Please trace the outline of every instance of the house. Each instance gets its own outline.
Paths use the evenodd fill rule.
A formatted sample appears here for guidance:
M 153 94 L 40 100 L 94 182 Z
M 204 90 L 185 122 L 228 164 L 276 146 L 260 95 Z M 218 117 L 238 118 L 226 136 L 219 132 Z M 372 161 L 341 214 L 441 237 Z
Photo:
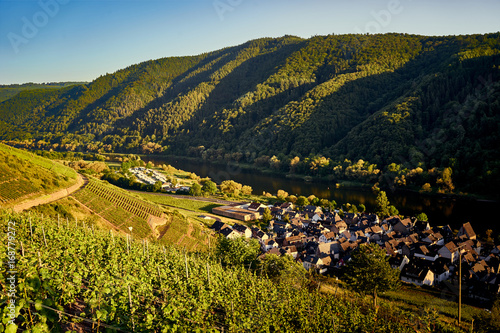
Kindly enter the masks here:
M 346 230 L 347 230 L 347 223 L 346 225 L 345 221 L 339 221 L 335 223 L 335 227 L 338 229 L 338 233 L 340 233 Z M 333 229 L 332 231 L 334 231 Z
M 438 251 L 439 256 L 440 256 L 449 260 L 451 261 L 449 262 L 454 262 L 458 260 L 459 255 L 459 251 L 456 245 L 451 241 L 440 248 Z
M 451 271 L 448 264 L 446 259 L 444 258 L 438 258 L 431 264 L 431 269 L 434 274 L 436 283 L 437 282 L 441 282 L 447 280 L 451 275 Z
M 292 202 L 286 202 L 282 204 L 281 203 L 280 208 L 286 211 L 292 211 L 294 208 L 294 206 Z
M 233 226 L 233 230 L 241 236 L 241 237 L 250 238 L 252 237 L 252 232 L 250 228 L 246 226 L 239 224 L 234 224 Z
M 345 213 L 344 216 L 343 220 L 349 225 L 357 224 L 359 220 L 359 218 L 357 214 L 355 213 Z
M 315 214 L 322 214 L 322 210 L 321 207 L 317 206 L 310 205 L 306 205 L 303 210 L 303 212 L 308 214 L 312 214 L 313 217 L 314 215 Z
M 270 236 L 258 228 L 256 227 L 252 227 L 251 229 L 252 233 L 252 237 L 260 241 L 264 241 L 268 239 L 269 237 Z
M 223 216 L 244 221 L 256 220 L 261 218 L 260 213 L 241 208 L 245 206 L 219 206 L 212 209 L 212 213 Z
M 369 237 L 370 241 L 375 242 L 377 242 L 381 240 L 384 233 L 382 228 L 380 226 L 376 225 L 372 226 L 365 229 L 365 234 Z
M 322 263 L 319 266 L 320 271 L 318 271 L 322 274 L 324 274 L 334 269 L 334 261 L 332 257 L 330 256 L 326 256 L 321 258 Z
M 418 232 L 423 232 L 431 229 L 430 225 L 428 221 L 419 221 L 419 220 L 415 222 L 414 227 Z
M 402 281 L 405 282 L 415 284 L 419 286 L 426 285 L 433 286 L 435 282 L 435 275 L 429 267 L 425 260 L 420 259 L 418 260 L 413 260 L 409 263 L 404 266 L 400 276 Z
M 468 239 L 474 240 L 476 239 L 476 235 L 472 228 L 471 224 L 468 222 L 466 223 L 464 223 L 460 229 L 457 235 L 457 237 L 460 237 L 465 235 Z
M 406 235 L 410 234 L 413 227 L 413 224 L 409 218 L 405 218 L 407 219 L 397 221 L 393 226 L 393 230 L 400 233 L 404 235 Z
M 435 261 L 439 256 L 433 249 L 423 244 L 416 244 L 414 253 L 414 257 L 419 258 L 430 261 Z
M 392 268 L 394 269 L 398 269 L 401 271 L 405 265 L 409 263 L 410 262 L 409 258 L 405 255 L 398 254 L 394 256 L 393 256 L 389 259 L 389 263 Z
M 322 264 L 323 266 L 323 260 L 320 258 L 314 255 L 307 255 L 303 260 L 303 267 L 307 270 L 311 269 L 312 268 L 319 268 Z
M 261 248 L 263 252 L 267 252 L 272 249 L 275 248 L 279 248 L 279 244 L 275 240 L 271 238 L 264 241 L 263 242 L 261 245 Z
M 215 232 L 219 232 L 223 229 L 230 226 L 220 221 L 215 221 L 210 228 L 214 230 Z
M 232 228 L 228 226 L 228 227 L 222 229 L 219 233 L 227 238 L 232 239 L 234 239 L 240 237 L 241 235 L 233 230 Z
M 431 244 L 444 245 L 444 238 L 439 232 L 435 232 L 435 233 L 429 230 L 431 232 L 429 233 L 424 233 L 425 237 L 422 238 L 422 241 Z
M 294 236 L 286 237 L 283 242 L 283 245 L 286 246 L 294 245 L 300 247 L 302 246 L 303 241 L 306 237 L 305 235 L 301 233 L 301 234 Z
M 295 260 L 296 259 L 298 255 L 298 251 L 296 247 L 297 246 L 292 245 L 290 246 L 286 246 L 282 247 L 282 253 L 288 255 L 292 256 Z
M 332 243 L 320 243 L 318 246 L 316 253 L 318 257 L 323 257 L 331 255 L 333 253 L 332 250 Z
M 327 243 L 331 242 L 335 240 L 337 235 L 336 233 L 331 231 L 331 232 L 324 233 L 323 232 L 319 238 L 319 242 L 323 243 Z
M 264 210 L 267 206 L 261 204 L 256 202 L 254 202 L 250 204 L 246 209 L 250 210 L 251 211 L 259 211 L 260 208 L 264 208 Z

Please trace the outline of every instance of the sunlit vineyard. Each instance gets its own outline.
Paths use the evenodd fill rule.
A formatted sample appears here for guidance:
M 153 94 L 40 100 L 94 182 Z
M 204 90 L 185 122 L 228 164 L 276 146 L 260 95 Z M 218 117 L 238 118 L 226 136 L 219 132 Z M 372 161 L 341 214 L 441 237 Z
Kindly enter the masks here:
M 24 197 L 24 196 L 38 192 L 38 189 L 31 184 L 28 180 L 20 179 L 13 179 L 13 180 L 0 184 L 0 203 L 5 202 L 13 201 L 20 198 Z
M 27 151 L 11 147 L 0 143 L 0 151 L 7 154 L 15 156 L 21 159 L 26 160 L 35 165 L 54 172 L 54 173 L 62 175 L 67 177 L 71 179 L 76 179 L 77 175 L 76 171 L 64 165 L 43 157 L 39 156 Z
M 45 194 L 54 192 L 58 189 L 72 185 L 76 179 L 76 173 L 72 170 L 56 162 L 37 156 L 25 151 L 13 148 L 0 144 L 0 206 L 13 205 L 25 199 L 38 194 Z
M 162 217 L 162 214 L 158 207 L 141 200 L 125 194 L 111 185 L 107 185 L 100 181 L 91 178 L 89 183 L 84 189 L 73 194 L 76 199 L 113 224 L 118 228 L 128 233 L 130 232 L 129 227 L 132 227 L 133 234 L 139 237 L 143 238 L 151 235 L 152 231 L 146 220 L 151 216 Z
M 15 223 L 17 270 L 16 291 L 18 296 L 15 322 L 20 330 L 30 330 L 40 332 L 78 331 L 91 332 L 105 331 L 124 332 L 272 332 L 415 332 L 431 325 L 428 318 L 384 306 L 376 313 L 364 301 L 322 294 L 315 289 L 282 283 L 274 283 L 246 267 L 223 268 L 217 259 L 201 253 L 185 253 L 173 247 L 138 241 L 132 241 L 105 231 L 95 230 L 72 221 L 41 220 L 40 216 L 2 214 L 0 220 L 2 228 L 1 257 L 6 260 L 6 235 L 9 221 Z M 2 284 L 0 304 L 7 304 L 6 286 Z M 8 308 L 2 305 L 2 317 L 7 318 Z M 0 281 L 6 281 L 6 272 L 1 271 Z M 5 319 L 0 326 L 3 332 L 6 323 Z M 16 327 L 9 327 L 9 332 L 15 332 Z

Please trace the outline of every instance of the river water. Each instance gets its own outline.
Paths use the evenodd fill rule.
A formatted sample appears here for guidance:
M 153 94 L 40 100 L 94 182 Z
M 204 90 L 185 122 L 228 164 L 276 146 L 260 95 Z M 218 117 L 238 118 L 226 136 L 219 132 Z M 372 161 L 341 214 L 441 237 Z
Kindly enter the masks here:
M 231 179 L 242 184 L 252 186 L 254 194 L 260 194 L 264 191 L 274 194 L 280 189 L 284 190 L 291 194 L 308 196 L 313 194 L 317 197 L 336 201 L 339 206 L 348 203 L 357 205 L 364 204 L 369 212 L 374 210 L 376 196 L 370 189 L 356 188 L 335 188 L 335 184 L 326 182 L 307 182 L 242 170 L 236 166 L 223 166 L 207 163 L 195 162 L 182 159 L 163 157 L 142 157 L 146 161 L 151 161 L 155 164 L 169 164 L 179 169 L 195 173 L 202 177 L 209 177 L 218 184 L 225 180 Z M 400 214 L 408 216 L 413 216 L 421 212 L 426 213 L 432 226 L 449 225 L 454 229 L 458 229 L 464 222 L 470 222 L 476 232 L 483 234 L 488 229 L 493 229 L 496 237 L 500 231 L 500 218 L 496 213 L 499 202 L 479 201 L 463 198 L 442 198 L 411 192 L 401 191 L 391 192 L 386 190 L 389 201 L 399 210 Z

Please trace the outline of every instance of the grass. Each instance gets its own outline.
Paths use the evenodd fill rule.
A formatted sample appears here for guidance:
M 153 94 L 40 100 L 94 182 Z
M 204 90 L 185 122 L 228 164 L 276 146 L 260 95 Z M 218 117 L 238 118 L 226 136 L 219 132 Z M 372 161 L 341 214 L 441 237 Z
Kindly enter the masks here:
M 66 197 L 54 202 L 29 208 L 29 211 L 39 214 L 42 214 L 46 217 L 51 217 L 55 222 L 59 219 L 61 224 L 72 223 L 76 220 L 89 226 L 93 225 L 101 229 L 109 229 L 109 225 L 105 221 L 95 214 L 91 212 L 72 197 Z
M 400 290 L 387 292 L 381 295 L 381 298 L 399 306 L 400 308 L 411 311 L 415 311 L 415 309 L 422 309 L 426 308 L 438 310 L 439 314 L 447 318 L 446 321 L 450 323 L 455 321 L 458 317 L 458 305 L 455 295 L 447 294 L 441 295 L 445 298 L 440 298 L 441 294 L 438 290 L 430 289 L 430 290 L 415 286 L 410 286 L 404 285 Z M 478 308 L 462 303 L 462 320 L 469 322 L 471 322 L 474 316 L 484 311 Z
M 212 213 L 213 208 L 222 206 L 222 205 L 209 202 L 201 201 L 190 199 L 181 199 L 173 197 L 166 195 L 158 195 L 147 193 L 141 193 L 140 196 L 145 198 L 150 201 L 159 204 L 174 207 L 198 212 L 203 213 Z

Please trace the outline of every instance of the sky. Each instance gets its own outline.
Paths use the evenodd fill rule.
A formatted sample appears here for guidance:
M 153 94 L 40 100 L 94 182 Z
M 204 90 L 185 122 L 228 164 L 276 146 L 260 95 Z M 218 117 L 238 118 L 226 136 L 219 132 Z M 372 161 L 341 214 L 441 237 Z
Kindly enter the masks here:
M 447 35 L 480 34 L 500 31 L 500 0 L 266 0 L 0 0 L 0 84 L 35 82 L 91 81 L 98 77 L 141 62 L 164 57 L 194 55 L 244 43 L 249 40 L 264 37 L 280 37 L 284 35 L 293 35 L 305 38 L 317 35 L 356 33 L 379 33 L 394 32 L 427 35 Z

